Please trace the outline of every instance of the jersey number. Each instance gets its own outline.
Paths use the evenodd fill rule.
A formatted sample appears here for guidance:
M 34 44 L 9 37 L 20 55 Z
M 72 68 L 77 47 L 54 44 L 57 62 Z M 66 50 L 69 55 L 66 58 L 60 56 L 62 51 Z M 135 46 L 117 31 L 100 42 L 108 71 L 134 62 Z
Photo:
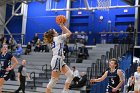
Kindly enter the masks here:
M 111 79 L 111 83 L 114 84 L 115 83 L 112 77 Z

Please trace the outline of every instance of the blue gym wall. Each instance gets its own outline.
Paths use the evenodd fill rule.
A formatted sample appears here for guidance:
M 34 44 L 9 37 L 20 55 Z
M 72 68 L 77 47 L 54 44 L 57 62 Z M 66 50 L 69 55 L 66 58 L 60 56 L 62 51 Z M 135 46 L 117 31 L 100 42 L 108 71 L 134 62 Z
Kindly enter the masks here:
M 92 11 L 72 11 L 71 14 L 70 29 L 72 32 L 79 31 L 79 32 L 84 31 L 89 34 L 89 40 L 88 44 L 92 44 L 93 42 L 93 38 L 96 38 L 97 41 L 95 42 L 99 43 L 100 41 L 100 37 L 99 32 L 103 31 L 104 29 L 107 31 L 109 31 L 109 27 L 108 20 L 111 20 L 111 28 L 112 30 L 115 26 L 117 29 L 117 31 L 123 30 L 124 32 L 126 29 L 128 24 L 130 23 L 134 24 L 134 19 L 135 9 L 133 8 L 128 8 L 128 12 L 126 13 L 124 13 L 124 8 L 121 8 L 117 9 L 111 9 L 108 11 L 102 11 L 98 10 Z M 51 28 L 55 28 L 58 32 L 61 32 L 61 30 L 57 24 L 55 22 L 55 18 L 56 16 L 61 14 L 65 15 L 67 13 L 64 11 L 60 11 L 54 12 L 46 11 L 46 3 L 32 2 L 33 3 L 29 3 L 27 20 L 26 37 L 25 36 L 26 43 L 29 41 L 31 41 L 35 33 L 43 33 L 49 29 Z M 12 32 L 21 32 L 21 23 L 22 21 L 20 17 L 17 17 L 11 20 L 13 21 L 7 25 L 10 25 L 9 28 Z M 85 7 L 83 0 L 79 0 L 81 1 L 74 2 L 73 1 L 71 6 L 72 8 L 76 7 Z M 113 6 L 120 5 L 125 5 L 127 4 L 121 1 L 123 0 L 111 0 Z M 66 6 L 66 0 L 60 0 L 60 2 L 58 2 L 58 4 L 56 8 L 65 8 Z M 93 7 L 96 7 L 97 5 L 97 0 L 89 0 L 89 5 Z M 100 16 L 104 16 L 104 18 L 102 22 L 98 21 Z M 82 14 L 78 16 L 78 12 L 82 12 Z M 15 24 L 16 25 L 15 27 L 11 26 Z M 42 36 L 43 35 L 39 35 L 41 39 Z M 8 8 L 7 11 L 9 11 Z M 18 22 L 15 21 L 18 20 Z
M 87 32 L 89 36 L 89 40 L 88 44 L 92 44 L 94 42 L 90 42 L 93 41 L 93 37 L 96 38 L 98 44 L 100 41 L 100 35 L 97 33 L 104 30 L 109 31 L 109 27 L 108 20 L 110 20 L 112 21 L 111 25 L 111 29 L 113 29 L 115 26 L 117 29 L 117 31 L 123 30 L 124 32 L 126 29 L 128 24 L 130 23 L 134 24 L 134 12 L 135 14 L 134 8 L 129 8 L 127 13 L 124 13 L 124 9 L 122 8 L 118 8 L 120 9 L 112 9 L 108 11 L 103 11 L 95 10 L 94 12 L 92 11 L 72 11 L 71 14 L 70 29 L 72 32 L 79 31 L 79 32 L 83 31 Z M 42 33 L 45 31 L 46 31 L 51 28 L 56 28 L 56 30 L 60 31 L 59 27 L 56 25 L 55 21 L 55 17 L 60 14 L 64 14 L 65 16 L 65 11 L 51 12 L 46 11 L 46 4 L 43 4 L 35 2 L 29 4 L 28 13 L 27 28 L 26 41 L 28 36 L 28 40 L 30 41 L 34 35 L 34 33 Z M 83 0 L 79 1 L 81 2 L 73 2 L 71 7 L 74 8 L 81 7 L 85 7 Z M 120 0 L 113 0 L 112 5 L 126 5 L 126 3 L 125 3 Z M 60 0 L 60 1 L 58 4 L 57 8 L 61 8 L 62 6 L 66 6 L 66 1 L 64 4 L 64 1 Z M 93 7 L 97 6 L 97 4 L 96 0 L 94 2 L 91 0 L 89 0 L 90 6 L 94 6 Z M 101 15 L 104 16 L 104 20 L 101 22 L 99 22 L 99 18 Z M 82 12 L 82 14 L 78 16 L 78 12 Z M 61 7 L 58 5 L 62 5 Z
M 7 27 L 12 34 L 15 33 L 21 33 L 22 27 L 22 16 L 14 16 L 9 22 L 7 25 Z M 7 5 L 6 10 L 6 22 L 12 15 L 12 6 L 11 5 Z M 21 39 L 21 37 L 16 35 L 13 36 L 18 43 L 20 43 Z M 19 5 L 19 3 L 17 3 L 15 7 L 17 8 Z M 7 32 L 5 29 L 4 33 L 7 34 Z M 9 36 L 6 37 L 9 38 Z M 18 10 L 18 12 L 19 12 L 19 11 Z
M 59 32 L 61 31 L 59 27 L 56 23 L 55 20 L 56 16 L 61 14 L 62 15 L 66 15 L 65 11 L 54 12 L 46 11 L 46 3 L 43 4 L 38 2 L 32 2 L 34 3 L 30 3 L 28 9 L 28 15 L 27 22 L 26 37 L 26 42 L 29 41 L 31 41 L 35 33 L 43 33 L 48 30 L 52 28 L 54 28 Z M 62 6 L 66 6 L 66 1 L 66 0 L 65 1 L 65 2 L 62 3 L 62 0 L 59 2 L 64 5 Z M 43 35 L 41 34 L 39 34 L 39 36 L 41 39 Z
M 100 41 L 100 36 L 99 32 L 100 32 L 104 30 L 109 31 L 110 23 L 109 25 L 108 20 L 111 20 L 112 24 L 111 22 L 111 29 L 113 30 L 114 27 L 116 27 L 118 32 L 119 31 L 121 30 L 125 31 L 129 23 L 134 24 L 134 17 L 135 9 L 133 8 L 128 8 L 128 12 L 126 13 L 124 13 L 124 8 L 121 8 L 117 9 L 111 9 L 108 11 L 95 10 L 94 12 L 90 11 L 81 11 L 82 13 L 82 15 L 78 15 L 78 12 L 80 11 L 76 11 L 72 12 L 71 18 L 72 22 L 71 27 L 72 30 L 84 31 L 88 32 L 91 31 L 92 33 L 93 34 L 89 34 L 91 40 L 88 41 L 94 41 L 91 39 L 96 38 L 98 44 Z M 120 0 L 110 0 L 112 1 L 111 5 L 113 6 L 120 5 L 128 5 Z M 78 6 L 82 7 L 86 7 L 85 6 L 83 1 L 80 5 L 79 2 L 74 2 L 73 4 L 72 2 L 72 7 L 80 7 Z M 90 6 L 96 7 L 97 5 L 97 4 L 96 0 L 94 1 L 90 0 L 90 2 L 89 0 Z M 104 18 L 102 22 L 100 22 L 99 17 L 101 16 L 105 17 Z M 84 19 L 87 19 L 87 21 L 82 22 L 83 20 L 83 17 L 85 17 Z M 89 42 L 90 45 L 93 42 Z M 73 21 L 75 18 L 75 22 Z

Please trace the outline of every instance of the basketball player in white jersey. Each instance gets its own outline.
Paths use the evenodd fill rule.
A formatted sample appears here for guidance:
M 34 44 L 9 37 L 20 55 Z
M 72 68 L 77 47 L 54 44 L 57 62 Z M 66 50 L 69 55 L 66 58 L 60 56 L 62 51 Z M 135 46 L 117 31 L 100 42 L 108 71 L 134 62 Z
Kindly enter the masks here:
M 51 62 L 51 66 L 52 70 L 51 79 L 47 86 L 46 93 L 50 93 L 52 89 L 55 85 L 56 84 L 61 73 L 63 73 L 67 78 L 65 83 L 64 88 L 62 91 L 62 93 L 69 93 L 68 91 L 70 84 L 73 79 L 73 75 L 72 72 L 69 67 L 65 64 L 63 60 L 64 60 L 63 48 L 64 44 L 64 40 L 69 37 L 70 37 L 71 33 L 72 34 L 69 29 L 68 29 L 62 24 L 59 25 L 62 30 L 62 33 L 64 34 L 58 35 L 58 33 L 54 30 L 56 29 L 51 29 L 47 32 L 45 32 L 44 37 L 44 41 L 47 43 L 49 43 L 53 52 L 53 56 Z
M 135 76 L 134 81 L 135 82 L 134 89 L 134 93 L 140 93 L 140 66 L 137 67 L 137 72 L 134 73 L 134 78 Z

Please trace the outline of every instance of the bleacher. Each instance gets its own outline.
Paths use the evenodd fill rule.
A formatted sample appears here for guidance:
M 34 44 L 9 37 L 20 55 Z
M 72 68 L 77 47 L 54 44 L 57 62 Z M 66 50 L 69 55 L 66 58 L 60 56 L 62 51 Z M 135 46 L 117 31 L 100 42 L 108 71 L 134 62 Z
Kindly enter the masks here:
M 51 52 L 47 53 L 37 52 L 33 52 L 29 55 L 22 55 L 19 59 L 18 57 L 19 64 L 20 66 L 22 59 L 26 59 L 27 61 L 27 68 L 29 73 L 33 73 L 31 75 L 32 79 L 31 80 L 27 80 L 26 88 L 26 92 L 29 93 L 44 93 L 46 88 L 46 86 L 49 81 L 51 73 L 50 66 L 50 62 L 52 57 L 52 53 Z M 88 81 L 87 82 L 89 82 L 89 78 L 90 80 L 91 76 L 88 72 L 87 69 L 92 67 L 93 65 L 91 64 L 96 63 L 97 63 L 99 59 L 101 59 L 103 56 L 104 54 L 105 56 L 107 51 L 110 51 L 111 48 L 114 48 L 114 45 L 112 44 L 97 44 L 95 47 L 89 48 L 89 58 L 82 61 L 84 62 L 80 63 L 76 63 L 75 61 L 71 60 L 71 61 L 73 61 L 68 63 L 70 63 L 70 67 L 75 66 L 76 66 L 79 71 L 82 72 L 87 72 L 88 76 Z M 5 92 L 8 91 L 13 92 L 18 88 L 19 84 L 17 81 L 10 81 L 10 80 L 6 82 L 3 88 L 3 89 Z M 61 92 L 63 88 L 66 77 L 63 75 L 61 75 L 59 80 L 55 87 L 54 88 L 52 92 L 55 93 L 61 93 Z M 82 88 L 74 89 L 70 90 L 70 93 L 86 93 L 87 87 L 87 85 Z M 69 59 L 76 59 L 72 55 Z M 16 74 L 17 72 L 17 67 L 15 70 Z M 104 69 L 106 66 L 107 65 L 104 65 Z M 102 72 L 98 73 L 99 74 Z M 35 78 L 34 76 L 35 74 Z M 86 83 L 88 84 L 90 83 Z M 89 77 L 90 76 L 90 78 Z

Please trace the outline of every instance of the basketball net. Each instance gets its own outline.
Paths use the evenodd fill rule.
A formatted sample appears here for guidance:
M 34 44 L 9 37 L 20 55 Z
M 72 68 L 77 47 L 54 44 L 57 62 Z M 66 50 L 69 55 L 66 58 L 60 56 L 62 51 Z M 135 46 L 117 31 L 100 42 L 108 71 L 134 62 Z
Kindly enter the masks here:
M 111 6 L 111 0 L 97 0 L 98 8 L 98 10 L 107 11 L 109 11 L 109 7 Z

